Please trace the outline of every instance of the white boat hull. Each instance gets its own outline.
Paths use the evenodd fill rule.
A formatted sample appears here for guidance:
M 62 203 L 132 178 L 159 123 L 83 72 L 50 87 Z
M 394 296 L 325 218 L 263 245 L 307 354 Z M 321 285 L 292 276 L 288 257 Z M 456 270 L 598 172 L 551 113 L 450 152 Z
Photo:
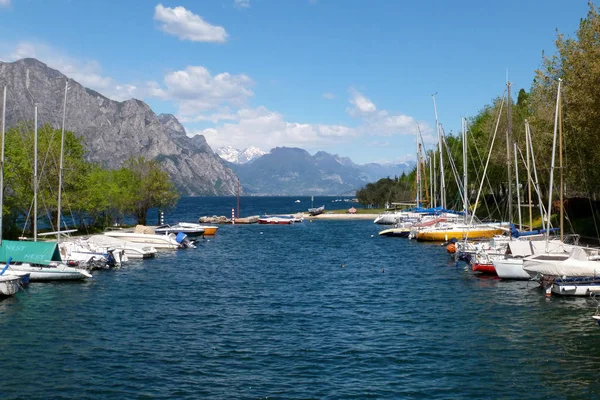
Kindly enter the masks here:
M 600 293 L 600 283 L 582 283 L 578 284 L 574 283 L 554 283 L 551 287 L 551 292 L 554 294 L 566 296 L 593 296 Z
M 491 259 L 492 263 L 495 269 L 498 276 L 503 279 L 529 280 L 531 278 L 529 274 L 523 269 L 523 259 Z
M 119 238 L 110 237 L 105 235 L 92 235 L 86 241 L 92 246 L 106 248 L 110 247 L 124 251 L 124 256 L 128 259 L 145 259 L 154 257 L 157 251 L 153 246 L 141 243 L 130 242 Z
M 104 233 L 106 236 L 125 240 L 129 242 L 146 244 L 156 248 L 157 249 L 176 249 L 180 247 L 175 238 L 168 235 L 147 234 L 130 232 L 109 231 Z
M 30 273 L 30 281 L 44 281 L 67 280 L 81 280 L 93 277 L 90 273 L 84 270 L 71 267 L 61 264 L 55 266 L 49 265 L 50 266 L 35 265 L 25 263 L 21 264 L 10 265 L 7 271 L 9 274 L 13 271 Z
M 0 278 L 0 294 L 4 296 L 11 296 L 18 292 L 20 287 L 20 283 L 21 277 L 14 275 L 2 275 Z

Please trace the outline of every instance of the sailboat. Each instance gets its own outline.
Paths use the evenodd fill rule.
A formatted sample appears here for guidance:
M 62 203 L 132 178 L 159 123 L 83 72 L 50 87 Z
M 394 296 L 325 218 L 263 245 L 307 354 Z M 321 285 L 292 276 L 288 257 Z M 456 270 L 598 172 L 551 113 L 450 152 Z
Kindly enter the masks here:
M 462 124 L 463 152 L 463 180 L 462 189 L 463 211 L 464 222 L 453 223 L 439 222 L 432 226 L 419 230 L 416 234 L 417 241 L 433 241 L 446 242 L 453 238 L 458 239 L 479 239 L 490 238 L 496 235 L 501 234 L 504 230 L 499 226 L 491 224 L 487 224 L 477 223 L 474 219 L 474 215 L 471 215 L 470 221 L 466 222 L 469 217 L 467 189 L 467 182 L 466 144 L 466 124 L 463 117 Z M 444 194 L 441 198 L 445 198 Z
M 78 280 L 92 278 L 91 274 L 84 270 L 71 267 L 62 263 L 57 242 L 37 242 L 37 235 L 37 124 L 37 105 L 34 109 L 34 218 L 34 241 L 16 241 L 2 240 L 1 236 L 2 230 L 2 218 L 0 214 L 0 261 L 8 264 L 7 272 L 10 274 L 15 273 L 30 273 L 30 281 L 69 280 Z M 0 153 L 0 211 L 2 208 L 3 196 L 4 146 L 5 130 L 3 121 L 1 142 L 2 146 Z M 66 105 L 66 92 L 65 94 L 65 107 Z

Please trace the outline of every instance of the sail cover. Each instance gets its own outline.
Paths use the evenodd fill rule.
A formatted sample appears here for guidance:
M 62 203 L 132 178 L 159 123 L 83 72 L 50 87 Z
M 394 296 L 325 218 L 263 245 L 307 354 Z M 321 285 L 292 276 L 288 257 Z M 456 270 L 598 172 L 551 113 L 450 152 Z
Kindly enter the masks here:
M 0 262 L 6 262 L 11 256 L 13 261 L 30 263 L 47 265 L 52 261 L 61 261 L 60 253 L 56 242 L 40 242 L 3 240 L 0 246 Z

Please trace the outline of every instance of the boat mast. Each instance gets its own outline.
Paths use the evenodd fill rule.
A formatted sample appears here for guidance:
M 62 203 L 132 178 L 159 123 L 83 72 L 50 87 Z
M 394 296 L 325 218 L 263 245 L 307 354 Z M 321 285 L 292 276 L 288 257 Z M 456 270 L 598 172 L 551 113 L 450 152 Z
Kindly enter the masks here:
M 438 194 L 437 189 L 437 181 L 436 172 L 437 174 L 436 165 L 436 154 L 434 149 L 433 154 L 433 186 L 434 190 L 433 205 L 434 208 L 437 207 L 437 198 Z
M 526 121 L 526 134 L 528 138 L 530 147 L 531 157 L 533 168 L 535 181 L 535 185 L 536 191 L 538 195 L 538 201 L 540 212 L 542 219 L 542 229 L 546 229 L 545 215 L 542 203 L 541 192 L 538 178 L 536 165 L 532 142 L 531 137 L 531 133 L 528 121 Z
M 37 109 L 37 104 L 34 107 L 34 171 L 33 184 L 34 196 L 33 223 L 33 227 L 34 241 L 37 241 L 37 201 L 38 179 L 37 151 L 38 141 L 38 132 Z
M 550 222 L 552 202 L 553 183 L 555 163 L 556 147 L 558 124 L 559 111 L 560 101 L 560 90 L 562 79 L 559 78 L 558 83 L 557 96 L 554 125 L 552 153 L 550 174 L 549 191 L 548 199 L 547 220 L 547 224 L 548 228 L 546 232 L 546 252 L 548 251 L 549 233 Z
M 2 213 L 3 207 L 3 194 L 4 184 L 3 180 L 4 172 L 4 161 L 5 127 L 5 123 L 7 92 L 7 88 L 5 85 L 3 92 L 2 120 L 1 135 L 2 135 L 1 139 L 0 162 L 0 246 L 2 242 L 2 228 L 3 217 Z
M 465 221 L 467 217 L 468 211 L 468 203 L 467 166 L 467 145 L 466 138 L 467 140 L 466 125 L 466 121 L 464 117 L 461 119 L 462 125 L 462 130 L 463 152 L 463 205 Z
M 511 148 L 510 144 L 512 141 L 512 117 L 511 110 L 512 106 L 511 93 L 511 83 L 507 81 L 507 134 L 506 138 L 507 160 L 507 180 L 508 190 L 508 207 L 509 223 L 513 223 L 512 196 L 512 176 L 511 172 L 512 168 L 511 161 Z
M 529 230 L 532 231 L 532 202 L 531 187 L 530 156 L 529 140 L 528 129 L 528 122 L 529 121 L 525 120 L 526 130 L 525 141 L 526 139 L 526 155 L 527 169 L 528 181 L 527 179 L 529 210 Z
M 443 153 L 442 144 L 443 139 L 441 130 L 439 125 L 438 118 L 437 109 L 435 99 L 435 95 L 436 94 L 432 95 L 435 116 L 437 135 L 438 133 L 438 143 L 439 155 L 440 163 L 439 161 L 440 169 L 440 205 L 442 208 L 446 208 L 445 199 L 445 181 L 444 176 Z
M 517 155 L 517 151 L 516 142 L 513 143 L 514 151 L 514 162 L 515 170 L 516 186 L 517 198 L 518 216 L 519 230 L 522 230 L 522 226 L 521 205 L 520 198 L 519 177 L 518 168 Z
M 563 209 L 564 201 L 563 173 L 563 166 L 562 131 L 562 99 L 559 98 L 558 118 L 559 140 L 559 160 L 560 182 L 560 239 L 562 243 L 564 236 L 564 207 Z
M 416 161 L 416 206 L 420 208 L 420 200 L 421 188 L 420 183 L 421 185 L 420 178 L 420 154 L 419 131 L 419 127 L 417 123 L 416 148 L 417 152 Z
M 64 161 L 64 141 L 65 131 L 66 109 L 67 98 L 68 84 L 68 79 L 65 83 L 65 89 L 63 107 L 62 129 L 61 134 L 61 148 L 60 153 L 59 176 L 58 198 L 57 203 L 57 243 L 60 243 L 61 216 L 61 207 L 62 181 Z
M 239 220 L 240 216 L 240 182 L 239 177 L 237 181 L 238 186 L 237 195 L 237 217 Z

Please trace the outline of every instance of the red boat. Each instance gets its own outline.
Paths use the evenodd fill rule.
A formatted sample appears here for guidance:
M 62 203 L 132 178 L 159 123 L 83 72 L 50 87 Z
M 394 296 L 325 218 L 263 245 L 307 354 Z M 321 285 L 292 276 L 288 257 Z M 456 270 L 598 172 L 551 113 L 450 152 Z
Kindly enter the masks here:
M 478 272 L 482 274 L 491 275 L 497 275 L 496 271 L 493 265 L 494 264 L 475 263 L 472 265 L 472 269 L 474 272 Z

